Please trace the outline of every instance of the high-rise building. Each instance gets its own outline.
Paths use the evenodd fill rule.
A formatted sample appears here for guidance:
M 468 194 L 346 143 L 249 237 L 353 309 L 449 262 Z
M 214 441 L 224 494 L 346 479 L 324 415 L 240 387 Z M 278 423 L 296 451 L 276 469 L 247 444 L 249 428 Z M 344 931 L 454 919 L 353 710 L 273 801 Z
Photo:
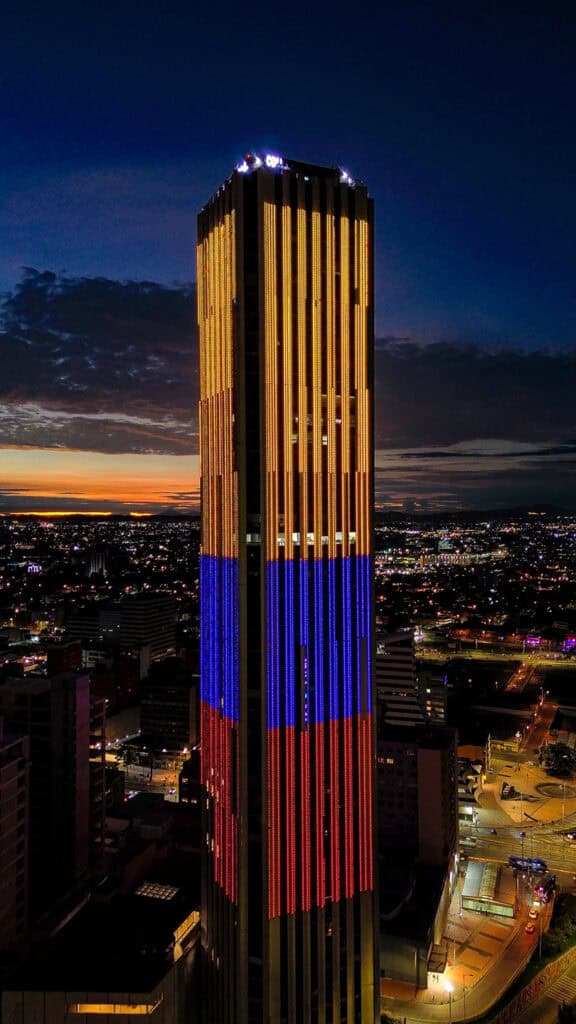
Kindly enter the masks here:
M 142 682 L 141 693 L 141 712 L 140 723 L 142 735 L 153 744 L 174 754 L 186 753 L 198 740 L 198 730 L 197 725 L 198 677 L 197 673 L 188 668 L 183 659 L 172 657 L 152 663 L 148 677 Z
M 378 824 L 380 836 L 380 847 L 385 861 L 395 849 L 400 851 L 404 862 L 411 855 L 426 864 L 449 864 L 457 847 L 458 827 L 456 731 L 448 727 L 427 725 L 405 727 L 382 725 L 378 732 Z
M 25 941 L 27 935 L 28 913 L 28 816 L 29 794 L 29 740 L 27 736 L 10 736 L 5 729 L 3 718 L 0 718 L 0 953 Z
M 354 183 L 344 171 L 251 154 L 200 212 L 198 251 L 202 532 L 201 577 L 201 751 L 206 814 L 202 942 L 217 983 L 208 986 L 207 1016 L 220 1022 L 374 1022 L 376 1002 L 373 827 L 372 550 L 373 462 L 373 391 L 372 204 L 365 187 Z
M 80 673 L 66 673 L 49 678 L 31 677 L 4 681 L 0 686 L 0 715 L 4 715 L 6 729 L 30 737 L 29 823 L 30 907 L 31 917 L 35 918 L 66 893 L 80 886 L 88 875 L 90 852 L 90 701 L 88 676 Z
M 85 644 L 94 641 L 113 647 L 133 649 L 146 645 L 153 660 L 165 657 L 174 653 L 176 642 L 177 603 L 171 594 L 151 592 L 127 595 L 117 602 L 104 602 L 93 603 L 75 610 L 66 623 L 66 636 L 72 640 L 80 640 Z
M 431 723 L 446 724 L 447 716 L 447 678 L 443 667 L 419 664 L 418 673 L 419 690 L 425 713 L 427 718 Z
M 390 634 L 380 634 L 376 639 L 375 676 L 378 712 L 383 724 L 394 726 L 407 726 L 425 724 L 425 715 L 418 683 L 413 633 L 409 630 Z

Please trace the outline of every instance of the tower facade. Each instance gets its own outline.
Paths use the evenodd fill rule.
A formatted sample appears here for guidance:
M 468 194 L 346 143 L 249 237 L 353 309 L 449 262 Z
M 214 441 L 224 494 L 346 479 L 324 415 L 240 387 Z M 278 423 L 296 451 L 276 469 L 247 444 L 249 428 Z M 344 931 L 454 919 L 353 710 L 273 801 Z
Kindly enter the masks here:
M 201 746 L 205 852 L 203 906 L 203 943 L 212 978 L 206 1001 L 209 1017 L 220 1022 L 374 1023 L 376 993 L 373 829 L 374 725 L 372 676 L 373 336 L 372 265 L 372 203 L 365 189 L 339 170 L 270 157 L 248 156 L 202 210 L 198 222 L 198 290 L 202 528 L 201 575 Z

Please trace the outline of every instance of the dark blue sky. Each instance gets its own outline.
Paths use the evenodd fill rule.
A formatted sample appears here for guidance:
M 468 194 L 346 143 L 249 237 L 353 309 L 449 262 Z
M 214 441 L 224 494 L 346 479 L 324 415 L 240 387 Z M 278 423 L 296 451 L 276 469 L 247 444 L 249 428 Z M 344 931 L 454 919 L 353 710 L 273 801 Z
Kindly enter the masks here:
M 478 507 L 548 501 L 576 508 L 576 288 L 576 145 L 574 127 L 576 11 L 566 4 L 422 0 L 384 0 L 377 4 L 182 3 L 176 0 L 83 4 L 7 1 L 2 8 L 0 44 L 0 290 L 11 292 L 0 328 L 0 461 L 0 507 L 127 507 L 138 506 L 184 509 L 196 501 L 194 298 L 190 288 L 125 288 L 126 280 L 184 285 L 194 280 L 195 214 L 248 148 L 343 166 L 367 183 L 376 201 L 376 400 L 378 500 L 383 507 Z M 22 266 L 65 273 L 66 277 L 30 275 L 20 284 Z
M 565 346 L 574 343 L 575 138 L 573 121 L 575 24 L 568 5 L 519 5 L 513 2 L 452 3 L 404 0 L 360 7 L 353 4 L 143 3 L 68 4 L 10 3 L 3 10 L 0 70 L 1 96 L 0 229 L 0 283 L 14 282 L 22 263 L 79 273 L 173 281 L 192 279 L 194 212 L 246 148 L 271 148 L 290 155 L 344 165 L 368 183 L 377 201 L 377 323 L 379 332 L 417 337 L 484 340 L 524 346 Z

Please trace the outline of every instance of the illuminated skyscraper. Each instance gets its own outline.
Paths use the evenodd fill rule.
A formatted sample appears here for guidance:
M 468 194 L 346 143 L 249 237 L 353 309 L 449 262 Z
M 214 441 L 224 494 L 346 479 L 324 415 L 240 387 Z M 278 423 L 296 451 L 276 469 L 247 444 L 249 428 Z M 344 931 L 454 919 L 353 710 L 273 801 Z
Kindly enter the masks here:
M 271 157 L 249 156 L 207 204 L 199 215 L 198 288 L 202 526 L 201 583 L 201 736 L 205 855 L 202 940 L 215 983 L 208 986 L 207 1012 L 213 1022 L 374 1023 L 376 991 L 373 831 L 372 544 L 373 466 L 373 401 L 372 200 L 345 172 Z

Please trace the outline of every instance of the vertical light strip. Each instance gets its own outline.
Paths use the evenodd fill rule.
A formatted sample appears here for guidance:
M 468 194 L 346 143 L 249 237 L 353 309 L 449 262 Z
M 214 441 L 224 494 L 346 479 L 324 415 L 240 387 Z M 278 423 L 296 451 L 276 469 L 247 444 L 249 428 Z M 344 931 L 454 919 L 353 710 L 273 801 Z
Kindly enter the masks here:
M 289 180 L 286 176 L 283 181 L 283 195 L 281 211 L 282 255 L 281 273 L 282 287 L 282 324 L 283 474 L 284 555 L 283 570 L 284 598 L 284 620 L 285 755 L 285 788 L 284 795 L 286 838 L 286 867 L 285 884 L 287 913 L 295 913 L 297 908 L 296 879 L 297 868 L 296 845 L 296 779 L 295 746 L 296 710 L 295 702 L 296 674 L 295 656 L 296 644 L 294 613 L 295 592 L 294 551 L 295 514 L 294 505 L 294 447 L 293 442 L 294 420 L 293 324 L 292 277 L 292 215 L 289 192 Z
M 299 634 L 300 656 L 301 699 L 302 705 L 300 711 L 300 748 L 301 766 L 300 799 L 301 869 L 302 876 L 301 895 L 301 906 L 303 911 L 310 910 L 312 903 L 311 867 L 312 863 L 311 842 L 311 807 L 310 790 L 311 782 L 310 759 L 310 719 L 311 715 L 309 685 L 309 659 L 308 655 L 310 631 L 309 619 L 308 580 L 308 561 L 302 558 L 299 564 Z
M 328 475 L 327 482 L 327 515 L 328 557 L 333 560 L 337 554 L 336 536 L 337 500 L 337 439 L 339 435 L 336 422 L 337 416 L 335 309 L 335 245 L 333 205 L 333 188 L 331 184 L 326 185 L 326 199 L 325 232 L 326 236 L 325 255 L 325 313 L 326 335 L 326 405 L 324 431 L 326 435 L 327 449 L 326 470 Z
M 325 238 L 324 262 L 325 272 L 324 318 L 325 328 L 325 396 L 323 404 L 323 446 L 327 451 L 323 469 L 326 476 L 326 528 L 328 544 L 327 557 L 324 561 L 324 570 L 327 574 L 328 610 L 328 642 L 329 744 L 329 780 L 330 806 L 329 829 L 329 873 L 332 901 L 340 900 L 341 869 L 340 840 L 341 827 L 340 758 L 339 651 L 341 645 L 340 618 L 337 614 L 336 557 L 341 554 L 341 545 L 336 544 L 337 520 L 337 439 L 339 435 L 336 422 L 337 410 L 335 311 L 335 259 L 334 192 L 332 183 L 327 182 L 325 195 L 326 211 L 324 216 Z
M 315 737 L 315 792 L 316 814 L 315 842 L 316 852 L 316 906 L 324 907 L 326 896 L 325 829 L 325 802 L 326 798 L 325 755 L 324 636 L 325 632 L 324 611 L 324 593 L 322 537 L 323 529 L 323 470 L 322 449 L 323 419 L 322 400 L 323 396 L 322 377 L 322 267 L 319 180 L 312 179 L 310 296 L 311 302 L 310 314 L 311 328 L 310 340 L 311 386 L 312 508 L 314 624 L 314 654 L 313 669 Z
M 350 552 L 350 543 L 349 539 L 351 527 L 350 516 L 349 493 L 351 462 L 351 418 L 350 414 L 351 396 L 350 363 L 350 293 L 351 289 L 349 249 L 350 245 L 350 227 L 347 212 L 346 190 L 340 188 L 342 211 L 340 219 L 340 384 L 341 406 L 341 462 L 340 466 L 342 557 L 347 558 Z
M 282 376 L 283 408 L 283 432 L 284 514 L 285 558 L 292 561 L 294 555 L 294 447 L 293 443 L 294 417 L 293 328 L 292 273 L 292 212 L 289 203 L 288 179 L 285 177 L 282 211 Z
M 339 656 L 338 629 L 340 622 L 336 612 L 337 586 L 336 573 L 337 565 L 335 559 L 328 559 L 325 564 L 327 569 L 329 658 L 328 659 L 329 685 L 329 725 L 330 748 L 329 752 L 330 774 L 329 788 L 330 792 L 330 871 L 332 898 L 336 902 L 340 897 L 340 780 L 339 737 L 339 728 L 341 713 L 339 696 Z
M 311 222 L 311 318 L 312 412 L 312 459 L 313 481 L 313 526 L 314 538 L 313 551 L 315 559 L 322 559 L 323 487 L 322 442 L 323 425 L 322 408 L 322 340 L 321 323 L 322 304 L 321 215 L 319 209 L 319 185 L 317 179 L 313 184 L 313 190 Z
M 355 863 L 354 852 L 355 825 L 354 820 L 354 782 L 355 770 L 353 752 L 353 739 L 352 730 L 353 720 L 351 717 L 343 719 L 343 745 L 344 775 L 344 818 L 345 840 L 345 897 L 350 898 L 355 892 L 354 877 L 354 867 Z
M 302 183 L 298 182 L 299 204 L 297 211 L 297 333 L 298 355 L 298 469 L 300 480 L 299 524 L 301 537 L 300 544 L 300 557 L 307 557 L 306 535 L 308 531 L 308 397 L 307 380 L 307 328 L 306 324 L 307 290 L 306 216 Z
M 355 334 L 356 348 L 355 371 L 356 401 L 356 494 L 357 516 L 357 552 L 362 555 L 369 555 L 371 541 L 370 532 L 370 480 L 372 459 L 370 421 L 370 395 L 368 385 L 368 342 L 367 331 L 368 309 L 368 265 L 369 251 L 367 222 L 363 219 L 358 219 L 355 224 L 355 283 L 357 300 L 355 306 Z
M 281 861 L 281 842 L 280 745 L 279 664 L 279 647 L 280 643 L 279 624 L 278 561 L 269 561 L 266 567 L 267 691 L 268 796 L 268 880 L 269 916 L 274 917 L 280 913 Z
M 353 614 L 351 577 L 351 558 L 344 558 L 342 562 L 342 617 L 343 639 L 342 691 L 344 726 L 343 752 L 344 766 L 344 809 L 345 831 L 345 893 L 348 898 L 354 891 L 354 782 L 355 769 L 353 755 L 352 728 L 353 700 L 353 681 L 352 632 Z
M 296 236 L 297 412 L 297 465 L 299 489 L 296 530 L 299 534 L 299 612 L 300 674 L 301 706 L 299 715 L 300 727 L 300 829 L 301 851 L 301 909 L 308 912 L 312 905 L 312 877 L 311 768 L 310 729 L 313 712 L 310 695 L 310 675 L 314 672 L 309 623 L 308 577 L 309 567 L 307 536 L 309 529 L 309 511 L 308 442 L 309 428 L 307 352 L 307 308 L 308 294 L 307 271 L 307 235 L 305 186 L 301 177 L 297 183 Z
M 277 282 L 276 209 L 274 203 L 265 199 L 262 207 L 263 229 L 264 373 L 265 401 L 264 405 L 265 467 L 266 563 L 267 649 L 266 653 L 268 757 L 268 859 L 269 917 L 281 914 L 282 862 L 281 847 L 282 841 L 281 756 L 280 645 L 280 609 L 278 543 L 279 532 L 278 499 L 278 432 L 279 394 L 278 367 L 278 307 Z M 269 195 L 273 183 L 265 180 L 262 184 Z
M 311 837 L 311 811 L 310 788 L 311 784 L 310 761 L 310 730 L 306 729 L 301 733 L 300 742 L 301 770 L 301 848 L 302 870 L 301 899 L 301 909 L 305 912 L 310 910 L 312 906 L 311 865 L 312 860 Z
M 238 718 L 239 692 L 237 530 L 234 519 L 237 502 L 237 475 L 234 461 L 233 424 L 234 351 L 233 344 L 233 306 L 236 295 L 235 262 L 235 219 L 230 207 L 230 194 L 225 190 L 213 201 L 202 215 L 198 249 L 198 307 L 200 374 L 200 408 L 199 412 L 202 508 L 202 541 L 200 567 L 201 632 L 200 639 L 201 703 L 201 779 L 211 803 L 210 821 L 213 878 L 231 900 L 236 900 L 237 830 L 236 799 L 231 787 L 238 776 L 237 749 L 232 738 Z
M 278 559 L 278 454 L 279 448 L 278 425 L 278 312 L 277 289 L 276 216 L 276 209 L 273 203 L 264 201 L 263 208 L 264 247 L 264 365 L 265 389 L 265 429 L 266 447 L 265 454 L 266 476 L 266 560 Z
M 315 755 L 316 845 L 316 906 L 324 906 L 326 895 L 325 843 L 324 839 L 326 786 L 325 773 L 325 726 L 324 677 L 324 633 L 325 629 L 324 612 L 323 561 L 314 559 L 313 565 L 314 625 L 314 687 Z
M 285 733 L 286 755 L 285 789 L 284 798 L 286 821 L 286 911 L 293 914 L 296 910 L 296 873 L 297 869 L 296 846 L 296 813 L 295 740 L 296 718 L 295 693 L 295 655 L 296 643 L 294 613 L 295 582 L 294 561 L 289 559 L 283 564 L 284 588 L 285 668 Z

